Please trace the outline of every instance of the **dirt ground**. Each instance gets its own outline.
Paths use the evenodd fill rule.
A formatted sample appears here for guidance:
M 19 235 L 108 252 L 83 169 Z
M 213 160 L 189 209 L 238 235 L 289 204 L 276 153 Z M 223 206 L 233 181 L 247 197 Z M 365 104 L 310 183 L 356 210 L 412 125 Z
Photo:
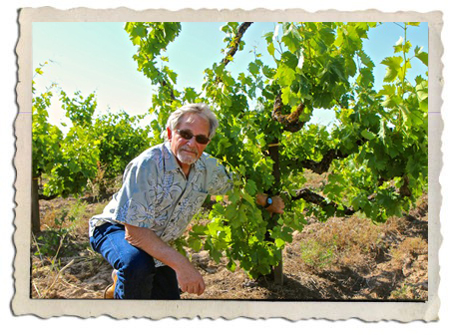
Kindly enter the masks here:
M 401 218 L 391 218 L 385 224 L 376 225 L 364 219 L 355 216 L 348 218 L 331 218 L 326 223 L 311 219 L 302 232 L 295 232 L 292 243 L 288 244 L 283 253 L 283 285 L 277 284 L 268 276 L 253 281 L 239 268 L 234 273 L 226 269 L 225 262 L 218 264 L 211 260 L 207 252 L 191 253 L 192 261 L 203 275 L 207 289 L 201 297 L 183 293 L 182 299 L 282 300 L 291 301 L 322 300 L 380 300 L 425 301 L 428 296 L 428 201 L 425 195 L 418 203 L 417 207 Z M 51 299 L 101 299 L 106 286 L 111 283 L 111 267 L 97 254 L 90 250 L 88 239 L 87 222 L 92 215 L 101 211 L 106 202 L 94 203 L 59 198 L 50 201 L 40 200 L 41 233 L 33 237 L 31 254 L 32 260 L 32 298 Z M 70 212 L 64 219 L 60 211 L 76 205 L 79 210 Z

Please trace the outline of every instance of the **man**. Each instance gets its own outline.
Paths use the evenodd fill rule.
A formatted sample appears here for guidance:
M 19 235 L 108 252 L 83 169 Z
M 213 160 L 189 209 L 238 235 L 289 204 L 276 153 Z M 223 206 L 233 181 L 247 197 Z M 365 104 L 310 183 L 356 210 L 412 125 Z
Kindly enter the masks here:
M 205 284 L 201 275 L 190 261 L 170 246 L 170 242 L 181 236 L 192 218 L 202 205 L 208 194 L 215 195 L 224 194 L 232 187 L 232 183 L 223 166 L 204 151 L 218 127 L 218 122 L 215 116 L 205 104 L 191 104 L 182 107 L 170 115 L 167 123 L 165 143 L 148 149 L 129 163 L 124 174 L 122 187 L 100 215 L 94 216 L 90 221 L 90 241 L 94 250 L 100 253 L 115 269 L 113 273 L 114 284 L 106 293 L 105 297 L 113 296 L 117 299 L 180 299 L 180 291 L 201 295 L 205 289 Z M 283 213 L 284 204 L 280 197 L 269 198 L 266 194 L 259 194 L 256 199 L 257 203 L 273 213 Z

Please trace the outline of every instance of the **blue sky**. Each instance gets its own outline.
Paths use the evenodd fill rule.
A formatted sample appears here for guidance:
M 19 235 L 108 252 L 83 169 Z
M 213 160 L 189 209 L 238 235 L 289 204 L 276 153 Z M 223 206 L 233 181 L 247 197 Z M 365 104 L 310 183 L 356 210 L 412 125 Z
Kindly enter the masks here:
M 130 114 L 144 114 L 150 108 L 152 89 L 149 79 L 137 71 L 136 62 L 131 58 L 136 50 L 124 29 L 124 23 L 118 22 L 41 22 L 33 24 L 33 70 L 45 62 L 50 62 L 43 69 L 44 75 L 35 78 L 38 92 L 43 91 L 52 82 L 56 82 L 70 95 L 79 90 L 85 95 L 96 92 L 99 112 L 124 110 Z M 203 81 L 203 70 L 222 59 L 221 48 L 226 47 L 222 39 L 226 36 L 219 30 L 223 23 L 194 22 L 182 24 L 182 33 L 168 48 L 169 65 L 178 75 L 178 83 L 181 87 L 190 86 L 199 90 Z M 402 29 L 393 23 L 387 23 L 371 31 L 369 38 L 365 43 L 366 51 L 376 65 L 375 76 L 377 85 L 381 85 L 386 68 L 379 64 L 383 58 L 393 53 L 392 47 L 403 33 Z M 252 25 L 247 31 L 244 37 L 246 44 L 245 50 L 236 53 L 235 61 L 226 68 L 234 73 L 245 71 L 247 65 L 254 57 L 252 51 L 256 48 L 270 62 L 270 58 L 265 50 L 265 42 L 261 35 L 274 30 L 275 22 L 260 22 Z M 420 27 L 411 27 L 408 31 L 408 37 L 414 46 L 422 46 L 428 51 L 427 23 L 423 23 Z M 332 121 L 333 113 L 325 111 L 316 111 L 313 115 L 313 121 L 327 124 Z M 63 110 L 55 107 L 60 105 L 56 100 L 51 110 L 51 122 L 58 125 L 64 118 Z M 425 67 L 418 66 L 418 70 L 425 71 Z

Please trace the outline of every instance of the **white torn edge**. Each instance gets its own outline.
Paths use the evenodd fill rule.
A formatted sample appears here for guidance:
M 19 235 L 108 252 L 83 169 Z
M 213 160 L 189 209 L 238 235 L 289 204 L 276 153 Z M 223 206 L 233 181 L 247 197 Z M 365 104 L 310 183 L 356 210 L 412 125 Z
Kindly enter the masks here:
M 439 275 L 439 251 L 442 241 L 440 230 L 439 212 L 442 201 L 439 177 L 442 166 L 441 140 L 443 125 L 441 114 L 443 79 L 442 75 L 443 65 L 442 61 L 443 49 L 441 38 L 442 24 L 442 13 L 437 11 L 425 13 L 409 12 L 387 13 L 375 10 L 348 12 L 329 10 L 312 13 L 297 9 L 275 10 L 257 9 L 248 11 L 242 10 L 215 10 L 205 9 L 197 10 L 187 9 L 175 11 L 165 10 L 151 10 L 137 11 L 126 8 L 106 9 L 77 8 L 66 10 L 44 7 L 34 9 L 28 8 L 22 9 L 19 14 L 20 34 L 17 49 L 19 68 L 17 95 L 19 110 L 15 123 L 15 132 L 17 139 L 17 149 L 14 163 L 17 172 L 15 186 L 16 190 L 15 229 L 14 240 L 16 251 L 14 264 L 15 292 L 12 302 L 12 308 L 15 315 L 31 314 L 44 318 L 67 315 L 85 318 L 106 315 L 123 319 L 141 317 L 153 319 L 172 318 L 194 318 L 231 319 L 246 317 L 254 319 L 283 318 L 290 320 L 316 319 L 339 320 L 355 318 L 367 321 L 393 320 L 405 322 L 417 320 L 431 321 L 437 320 L 440 302 L 438 297 Z M 207 21 L 211 22 L 234 21 L 369 21 L 373 22 L 404 21 L 428 22 L 429 26 L 429 292 L 428 302 L 294 302 L 272 301 L 184 300 L 178 301 L 121 301 L 99 300 L 47 300 L 31 299 L 30 283 L 31 179 L 31 83 L 32 79 L 31 58 L 31 38 L 32 22 L 40 22 L 145 21 Z

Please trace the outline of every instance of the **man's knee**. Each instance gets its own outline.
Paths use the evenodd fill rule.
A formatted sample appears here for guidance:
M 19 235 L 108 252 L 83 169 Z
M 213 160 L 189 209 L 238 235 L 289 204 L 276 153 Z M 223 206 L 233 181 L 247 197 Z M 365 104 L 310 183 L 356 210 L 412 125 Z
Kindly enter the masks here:
M 126 281 L 148 281 L 155 273 L 155 267 L 153 258 L 143 251 L 136 248 L 135 252 L 127 252 L 123 260 L 123 265 L 122 269 L 120 269 Z
M 156 270 L 155 269 L 153 258 L 138 248 L 136 252 L 126 253 L 126 257 L 122 257 L 122 263 L 117 272 L 118 279 L 114 295 L 115 298 L 122 299 L 150 299 L 153 286 L 153 282 Z

